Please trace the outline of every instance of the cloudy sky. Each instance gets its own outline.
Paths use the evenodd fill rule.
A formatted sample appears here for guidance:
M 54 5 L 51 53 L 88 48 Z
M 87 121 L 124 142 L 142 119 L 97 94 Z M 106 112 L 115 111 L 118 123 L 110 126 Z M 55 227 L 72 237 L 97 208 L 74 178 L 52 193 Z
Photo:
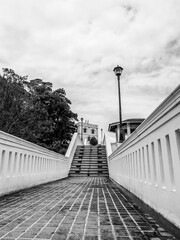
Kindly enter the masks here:
M 67 96 L 72 102 L 72 110 L 78 113 L 79 119 L 83 117 L 93 123 L 97 124 L 106 131 L 109 123 L 118 121 L 118 109 L 117 80 L 112 70 L 118 64 L 124 68 L 121 78 L 122 108 L 123 119 L 138 117 L 146 118 L 180 82 L 180 0 L 174 0 L 0 0 L 0 68 L 6 67 L 11 68 L 21 75 L 28 75 L 29 79 L 38 78 L 52 82 L 55 89 L 62 88 L 66 89 Z

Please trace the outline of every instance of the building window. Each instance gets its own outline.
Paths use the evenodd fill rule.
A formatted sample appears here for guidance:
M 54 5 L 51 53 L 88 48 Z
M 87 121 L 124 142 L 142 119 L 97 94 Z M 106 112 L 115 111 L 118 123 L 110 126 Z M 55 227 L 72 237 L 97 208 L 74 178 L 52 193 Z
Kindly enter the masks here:
M 85 129 L 84 127 L 84 133 L 88 132 L 87 131 L 86 127 Z
M 93 129 L 91 131 L 93 135 L 95 132 L 95 130 Z

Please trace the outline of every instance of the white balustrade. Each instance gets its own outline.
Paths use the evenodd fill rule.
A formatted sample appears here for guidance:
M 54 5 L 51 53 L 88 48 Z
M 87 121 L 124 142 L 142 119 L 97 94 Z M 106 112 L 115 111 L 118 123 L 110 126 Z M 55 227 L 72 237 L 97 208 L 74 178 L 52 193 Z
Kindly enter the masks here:
M 180 84 L 160 105 L 133 133 L 120 147 L 109 156 L 109 173 L 111 178 L 130 191 L 165 217 L 177 226 L 180 227 Z
M 68 164 L 69 159 L 62 155 L 46 149 L 34 144 L 1 131 L 0 132 L 0 195 L 1 195 L 17 190 L 52 181 L 67 177 L 68 176 L 69 168 L 68 170 L 69 162 Z
M 65 156 L 68 158 L 68 169 L 70 170 L 71 165 L 74 155 L 75 152 L 78 145 L 83 145 L 83 143 L 80 138 L 78 134 L 79 133 L 74 133 L 73 137 L 72 138 L 68 148 Z

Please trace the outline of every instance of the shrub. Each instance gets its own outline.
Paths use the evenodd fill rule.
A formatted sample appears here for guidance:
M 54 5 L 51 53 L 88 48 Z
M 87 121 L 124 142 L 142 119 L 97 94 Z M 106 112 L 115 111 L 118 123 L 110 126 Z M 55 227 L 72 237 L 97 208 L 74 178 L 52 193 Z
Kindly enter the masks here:
M 96 146 L 98 143 L 97 139 L 94 137 L 92 137 L 90 141 L 90 143 L 92 146 Z

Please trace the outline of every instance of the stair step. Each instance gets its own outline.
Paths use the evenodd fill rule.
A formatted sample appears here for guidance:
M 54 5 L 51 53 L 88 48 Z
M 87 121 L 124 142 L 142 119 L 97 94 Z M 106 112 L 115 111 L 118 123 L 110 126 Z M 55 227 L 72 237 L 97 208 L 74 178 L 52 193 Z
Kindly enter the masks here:
M 104 176 L 108 177 L 109 176 L 107 162 L 106 151 L 105 146 L 78 146 L 74 155 L 73 162 L 72 160 L 71 168 L 69 172 L 69 176 Z
M 100 172 L 96 171 L 70 171 L 69 174 L 81 174 L 79 175 L 84 174 L 86 173 L 87 174 L 108 174 L 108 171 L 104 171 Z
M 109 175 L 107 174 L 97 174 L 99 175 L 95 174 L 69 174 L 70 177 L 109 177 Z
M 87 165 L 83 166 L 79 166 L 75 165 L 77 166 L 72 166 L 71 169 L 90 169 L 88 168 L 93 169 L 108 169 L 108 167 L 106 165 L 102 166 L 90 166 L 90 167 Z
M 77 163 L 80 164 L 85 164 L 89 163 L 87 164 L 92 163 L 90 164 L 98 163 L 99 164 L 108 162 L 104 159 L 94 159 L 96 160 L 88 159 L 86 160 L 82 159 L 84 160 L 80 160 L 78 159 L 79 160 L 75 159 L 74 158 L 74 163 L 77 164 Z

